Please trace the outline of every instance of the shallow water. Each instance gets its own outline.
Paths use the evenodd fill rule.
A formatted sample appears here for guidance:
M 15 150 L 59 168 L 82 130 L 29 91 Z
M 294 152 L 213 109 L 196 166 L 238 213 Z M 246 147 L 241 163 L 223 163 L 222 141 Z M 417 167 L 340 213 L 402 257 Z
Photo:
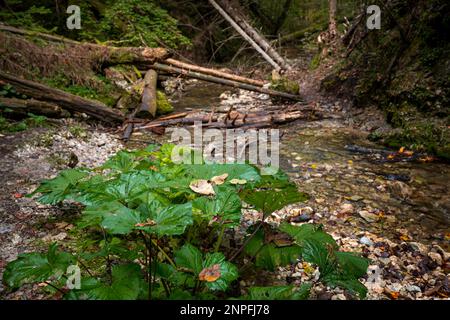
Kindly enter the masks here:
M 295 178 L 303 182 L 301 188 L 317 197 L 325 197 L 330 201 L 341 198 L 359 198 L 355 206 L 390 211 L 395 214 L 398 219 L 413 223 L 419 223 L 431 231 L 446 228 L 450 225 L 450 199 L 448 189 L 450 178 L 450 165 L 441 163 L 383 162 L 382 152 L 378 155 L 357 154 L 346 149 L 345 145 L 356 145 L 374 149 L 383 148 L 368 141 L 365 133 L 341 125 L 337 122 L 324 121 L 311 124 L 296 124 L 287 129 L 281 149 L 282 159 L 282 168 Z
M 366 211 L 395 217 L 395 222 L 388 227 L 378 223 L 369 223 L 363 227 L 389 236 L 393 234 L 395 229 L 402 228 L 408 229 L 416 239 L 426 242 L 437 241 L 447 247 L 450 222 L 450 199 L 449 195 L 450 165 L 441 163 L 385 162 L 381 161 L 387 150 L 380 146 L 366 140 L 367 133 L 347 126 L 342 120 L 323 120 L 314 122 L 299 122 L 280 127 L 284 134 L 281 141 L 280 165 L 298 184 L 301 191 L 308 193 L 312 197 L 308 204 L 317 212 L 322 212 L 325 220 L 330 216 L 336 216 L 342 203 L 351 203 L 353 208 L 352 216 L 360 218 L 359 212 Z M 220 94 L 231 89 L 220 85 L 195 83 L 189 86 L 184 94 L 173 98 L 176 111 L 188 110 L 201 108 L 209 109 L 220 104 Z M 345 145 L 352 145 L 381 150 L 380 154 L 359 154 L 348 150 Z M 159 137 L 159 142 L 167 141 L 168 137 Z

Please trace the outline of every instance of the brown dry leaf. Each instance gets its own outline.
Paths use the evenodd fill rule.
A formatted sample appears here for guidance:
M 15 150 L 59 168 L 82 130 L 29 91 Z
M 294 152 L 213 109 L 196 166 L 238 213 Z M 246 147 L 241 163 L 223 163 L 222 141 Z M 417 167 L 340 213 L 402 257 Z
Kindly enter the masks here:
M 156 225 L 156 222 L 154 220 L 148 219 L 144 222 L 143 223 L 139 223 L 135 224 L 135 227 L 141 227 L 152 226 Z
M 149 170 L 154 171 L 158 171 L 158 168 L 155 166 L 153 165 L 149 167 Z
M 224 174 L 223 174 L 219 176 L 215 176 L 211 178 L 211 182 L 217 185 L 222 185 L 228 177 L 228 174 L 226 173 Z
M 210 183 L 206 180 L 196 180 L 190 183 L 190 189 L 197 193 L 204 195 L 215 195 L 215 192 L 211 183 Z
M 205 268 L 200 272 L 199 276 L 199 280 L 202 281 L 213 282 L 220 278 L 221 275 L 220 270 L 220 265 L 218 264 L 216 264 L 211 267 L 207 268 Z

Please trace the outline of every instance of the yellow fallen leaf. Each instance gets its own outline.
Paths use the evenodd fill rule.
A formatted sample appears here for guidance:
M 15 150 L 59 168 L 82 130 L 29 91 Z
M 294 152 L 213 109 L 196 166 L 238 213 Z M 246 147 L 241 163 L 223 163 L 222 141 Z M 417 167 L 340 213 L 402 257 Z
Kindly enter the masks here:
M 405 147 L 401 147 L 399 150 L 399 153 L 404 153 L 405 149 Z
M 400 238 L 400 240 L 405 241 L 410 241 L 411 240 L 409 236 L 407 235 L 402 235 L 398 238 Z
M 311 167 L 311 168 L 315 170 L 316 168 L 317 170 L 317 165 L 316 164 L 312 164 Z
M 220 269 L 220 265 L 218 264 L 216 264 L 211 267 L 207 268 L 205 268 L 200 272 L 199 276 L 199 280 L 202 281 L 213 282 L 220 278 L 221 274 Z
M 211 182 L 217 185 L 222 185 L 228 177 L 228 174 L 226 173 L 224 174 L 223 174 L 219 176 L 215 176 L 211 178 Z
M 230 184 L 237 185 L 243 185 L 247 183 L 247 180 L 243 179 L 232 179 L 231 181 L 230 179 Z
M 204 195 L 215 195 L 215 192 L 211 183 L 210 183 L 206 180 L 196 180 L 190 183 L 190 189 L 197 193 Z

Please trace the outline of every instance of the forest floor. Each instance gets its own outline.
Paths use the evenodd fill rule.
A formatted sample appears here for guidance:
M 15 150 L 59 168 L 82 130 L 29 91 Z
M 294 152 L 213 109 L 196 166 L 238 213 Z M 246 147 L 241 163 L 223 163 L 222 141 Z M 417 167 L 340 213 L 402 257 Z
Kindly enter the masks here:
M 447 299 L 450 295 L 449 273 L 450 221 L 448 193 L 448 182 L 450 178 L 450 165 L 441 163 L 403 162 L 386 161 L 387 150 L 368 142 L 366 138 L 370 131 L 386 125 L 380 112 L 375 109 L 354 110 L 348 101 L 322 96 L 318 89 L 321 79 L 330 66 L 325 64 L 313 72 L 299 62 L 296 71 L 302 93 L 309 103 L 328 115 L 325 119 L 310 122 L 302 121 L 280 128 L 283 133 L 281 149 L 281 166 L 310 198 L 307 203 L 290 206 L 274 213 L 270 219 L 276 222 L 283 220 L 300 223 L 313 221 L 324 224 L 326 231 L 332 234 L 344 250 L 360 252 L 371 260 L 370 272 L 364 281 L 369 290 L 368 299 Z M 96 167 L 120 149 L 142 146 L 143 142 L 135 142 L 125 146 L 116 135 L 104 128 L 71 120 L 49 128 L 35 128 L 20 133 L 0 135 L 0 208 L 0 277 L 5 265 L 20 253 L 43 249 L 52 241 L 66 241 L 75 235 L 70 232 L 74 215 L 70 207 L 42 205 L 24 195 L 32 191 L 42 179 L 54 177 L 58 171 L 73 165 L 74 159 L 78 160 L 77 166 Z M 203 84 L 193 81 L 185 89 L 190 89 L 175 102 L 176 108 L 214 104 L 224 108 L 263 109 L 272 104 L 268 96 L 214 86 L 205 90 L 218 93 L 205 97 Z M 340 289 L 331 289 L 317 282 L 317 270 L 312 266 L 299 263 L 288 268 L 280 268 L 273 274 L 256 278 L 275 284 L 314 282 L 311 299 L 351 299 L 350 295 Z M 7 299 L 28 299 L 59 298 L 42 292 L 39 286 L 26 286 L 17 291 L 9 292 L 0 283 L 0 297 Z M 141 134 L 134 136 L 141 141 L 150 140 L 166 143 L 171 137 Z M 378 150 L 370 153 L 355 153 L 351 145 Z M 250 211 L 244 214 L 243 223 L 248 223 L 259 217 Z M 241 288 L 251 284 L 241 283 Z

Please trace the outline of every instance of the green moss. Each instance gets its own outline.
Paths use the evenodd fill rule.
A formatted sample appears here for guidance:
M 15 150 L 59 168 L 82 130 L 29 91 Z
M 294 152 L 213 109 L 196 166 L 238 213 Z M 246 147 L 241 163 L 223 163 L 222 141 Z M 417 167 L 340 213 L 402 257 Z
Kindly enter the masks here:
M 31 113 L 29 113 L 27 118 L 23 120 L 17 122 L 17 121 L 10 120 L 0 115 L 0 132 L 11 133 L 17 132 L 24 131 L 30 128 L 37 127 L 42 127 L 47 126 L 47 118 L 43 116 L 37 116 Z
M 104 76 L 96 75 L 92 78 L 93 83 L 92 86 L 86 86 L 74 84 L 63 74 L 59 74 L 54 77 L 50 78 L 44 78 L 43 82 L 48 85 L 62 90 L 75 95 L 90 99 L 99 101 L 111 107 L 115 105 L 117 98 L 121 94 L 121 90 L 114 85 L 106 78 Z
M 313 70 L 317 69 L 320 64 L 321 58 L 321 56 L 318 52 L 313 58 L 310 63 L 309 67 L 312 71 Z
M 292 81 L 284 77 L 274 80 L 272 80 L 271 85 L 271 89 L 296 95 L 299 94 L 300 89 L 299 85 L 296 81 Z
M 173 107 L 168 100 L 163 91 L 157 90 L 157 114 L 161 115 L 169 113 L 173 111 L 174 109 Z

